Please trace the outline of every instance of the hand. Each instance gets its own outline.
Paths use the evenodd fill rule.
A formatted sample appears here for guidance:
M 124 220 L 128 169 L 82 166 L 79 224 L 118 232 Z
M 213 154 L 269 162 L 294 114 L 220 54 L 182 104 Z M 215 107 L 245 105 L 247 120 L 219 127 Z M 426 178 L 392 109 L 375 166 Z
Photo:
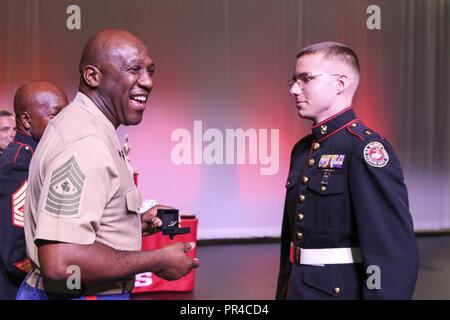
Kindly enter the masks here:
M 160 270 L 156 270 L 154 273 L 158 276 L 167 280 L 177 280 L 191 271 L 191 269 L 199 267 L 199 260 L 196 258 L 190 258 L 186 253 L 193 250 L 195 247 L 195 242 L 181 243 L 179 242 L 160 249 L 161 266 Z
M 173 209 L 172 207 L 161 205 L 156 205 L 151 208 L 141 215 L 142 229 L 142 234 L 143 236 L 147 236 L 155 233 L 159 231 L 161 230 L 159 229 L 162 225 L 162 221 L 156 216 L 157 214 L 157 210 L 160 209 Z

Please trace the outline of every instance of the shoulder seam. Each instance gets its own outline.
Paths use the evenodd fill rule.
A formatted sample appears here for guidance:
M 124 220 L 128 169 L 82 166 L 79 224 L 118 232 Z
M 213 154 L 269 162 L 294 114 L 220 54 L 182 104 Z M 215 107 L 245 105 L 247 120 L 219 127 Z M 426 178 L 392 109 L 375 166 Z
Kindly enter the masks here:
M 15 143 L 19 145 L 19 147 L 14 157 L 13 164 L 15 164 L 19 155 L 21 150 L 22 150 L 23 147 L 28 147 L 31 153 L 31 156 L 33 156 L 34 152 L 33 153 L 33 149 L 30 145 L 22 143 L 15 141 Z
M 360 123 L 364 125 L 360 120 L 356 119 L 347 124 L 347 130 L 352 134 L 358 138 L 363 141 L 366 140 L 362 136 L 355 132 L 351 129 L 351 125 L 354 123 Z

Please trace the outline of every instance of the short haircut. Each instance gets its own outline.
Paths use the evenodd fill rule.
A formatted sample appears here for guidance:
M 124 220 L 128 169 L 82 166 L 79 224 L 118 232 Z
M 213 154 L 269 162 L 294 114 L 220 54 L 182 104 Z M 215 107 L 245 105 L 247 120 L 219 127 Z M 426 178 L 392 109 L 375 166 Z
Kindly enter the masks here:
M 2 109 L 0 109 L 0 117 L 13 117 L 14 119 L 15 115 L 10 112 L 6 110 Z
M 319 54 L 323 54 L 325 58 L 336 58 L 344 62 L 357 72 L 358 75 L 360 72 L 359 60 L 355 52 L 349 47 L 343 44 L 335 42 L 321 42 L 309 46 L 301 50 L 297 55 L 297 59 L 307 55 Z

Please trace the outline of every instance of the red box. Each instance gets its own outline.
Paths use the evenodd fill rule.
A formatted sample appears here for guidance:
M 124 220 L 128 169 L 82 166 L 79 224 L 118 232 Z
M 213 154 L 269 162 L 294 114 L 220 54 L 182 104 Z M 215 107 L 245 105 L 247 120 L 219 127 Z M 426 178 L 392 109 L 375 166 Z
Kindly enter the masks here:
M 194 290 L 195 276 L 195 269 L 194 269 L 183 277 L 177 280 L 172 281 L 168 281 L 157 276 L 151 272 L 143 273 L 136 275 L 135 287 L 131 293 L 158 292 L 165 291 L 188 292 Z M 197 233 L 198 219 L 192 216 L 182 216 L 181 227 L 188 227 L 192 229 L 190 233 L 175 236 L 173 240 L 170 240 L 169 236 L 164 236 L 160 231 L 156 234 L 142 238 L 142 250 L 145 251 L 158 249 L 177 242 L 193 242 L 197 243 Z M 196 257 L 196 248 L 188 253 L 186 254 L 192 258 Z

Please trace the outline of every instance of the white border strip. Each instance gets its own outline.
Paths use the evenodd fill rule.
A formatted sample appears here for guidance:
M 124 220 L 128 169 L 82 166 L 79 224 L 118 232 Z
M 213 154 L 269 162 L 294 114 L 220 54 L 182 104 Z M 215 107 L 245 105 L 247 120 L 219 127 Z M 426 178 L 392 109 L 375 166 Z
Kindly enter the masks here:
M 235 228 L 211 229 L 198 229 L 197 239 L 200 240 L 225 239 L 254 238 L 273 237 L 280 237 L 281 233 L 281 227 L 273 227 L 269 228 Z

